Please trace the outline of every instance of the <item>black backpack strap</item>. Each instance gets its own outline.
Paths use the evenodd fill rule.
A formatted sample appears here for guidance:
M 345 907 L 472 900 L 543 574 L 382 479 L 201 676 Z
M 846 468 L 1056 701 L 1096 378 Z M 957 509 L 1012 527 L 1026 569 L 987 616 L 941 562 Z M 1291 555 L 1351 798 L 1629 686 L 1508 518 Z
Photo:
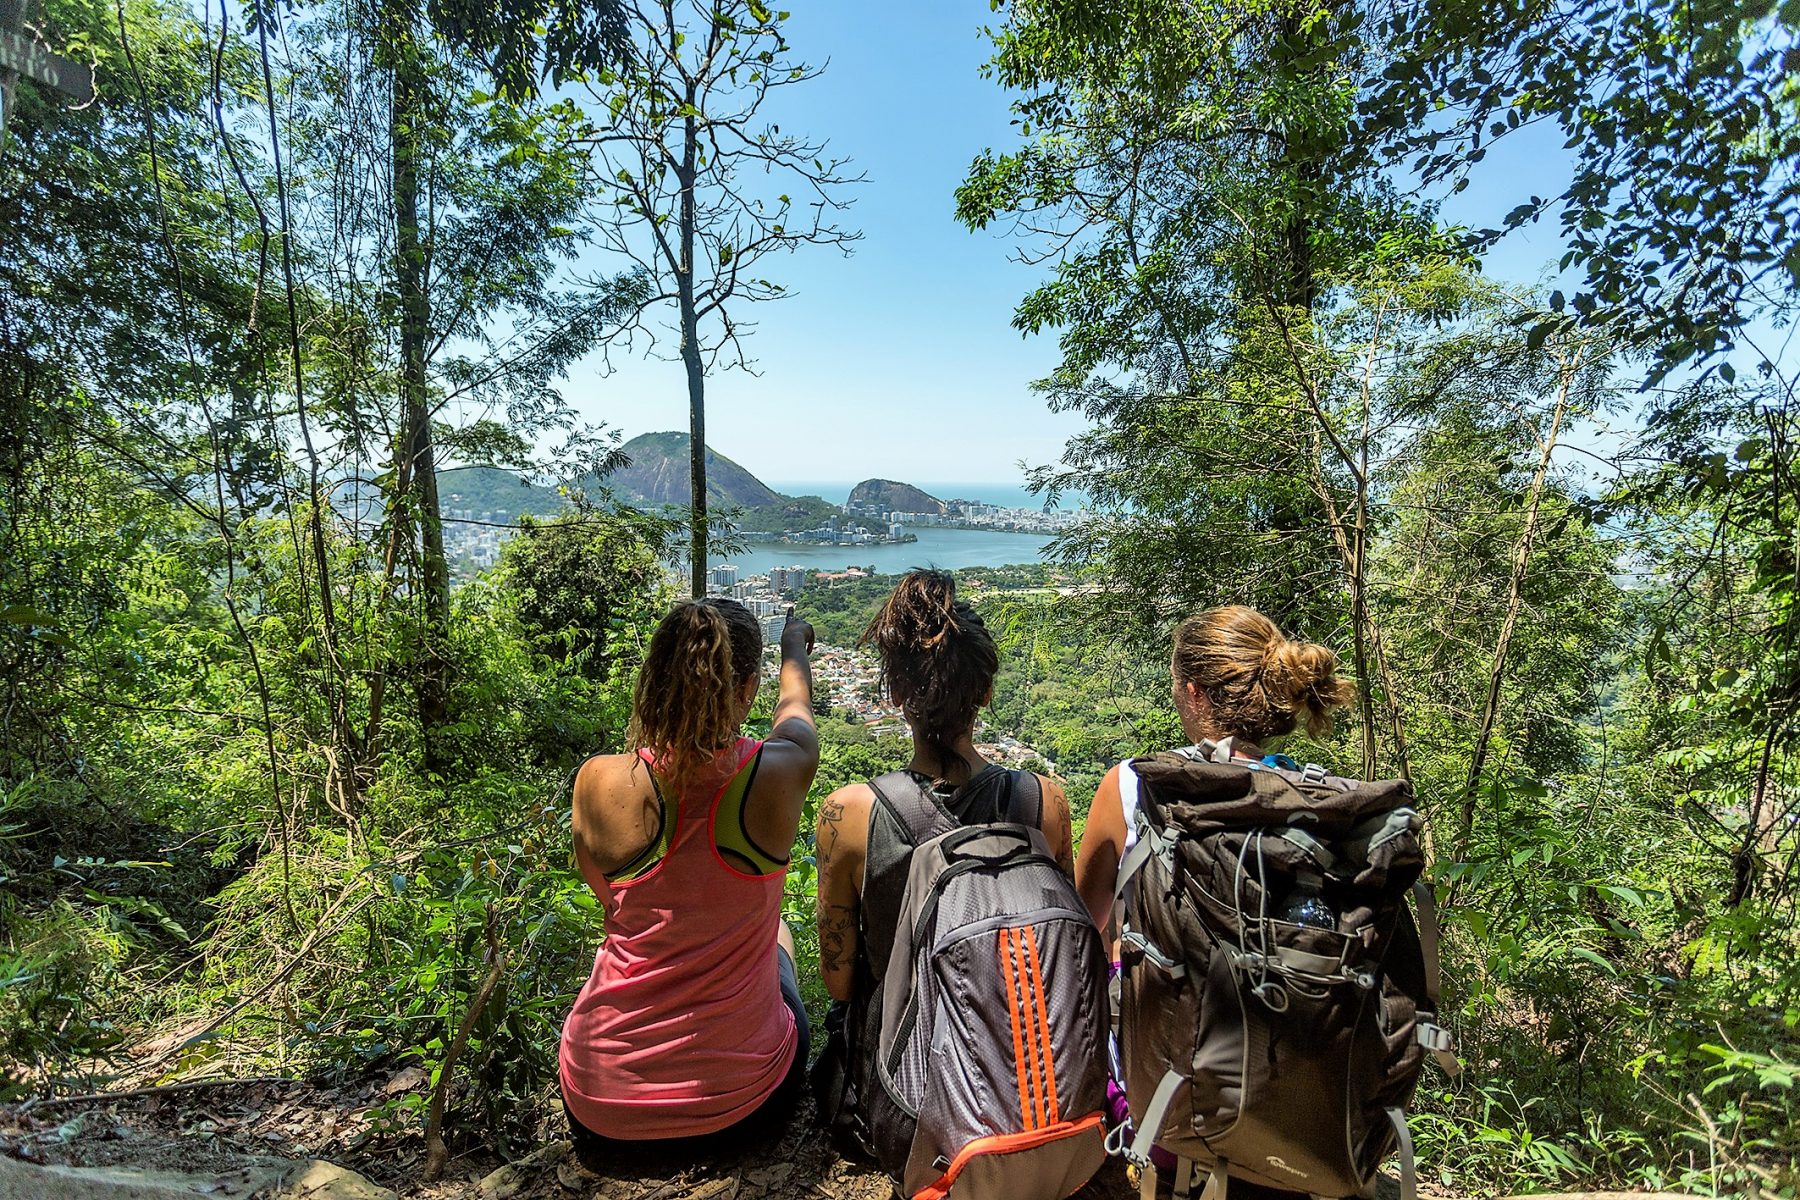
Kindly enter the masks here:
M 960 824 L 972 825 L 998 823 L 1014 823 L 1041 829 L 1043 804 L 1040 782 L 1033 773 L 989 765 L 967 782 L 945 801 L 945 805 Z
M 1033 772 L 1009 770 L 1008 790 L 1004 820 L 1041 830 L 1043 818 L 1043 798 L 1041 780 Z

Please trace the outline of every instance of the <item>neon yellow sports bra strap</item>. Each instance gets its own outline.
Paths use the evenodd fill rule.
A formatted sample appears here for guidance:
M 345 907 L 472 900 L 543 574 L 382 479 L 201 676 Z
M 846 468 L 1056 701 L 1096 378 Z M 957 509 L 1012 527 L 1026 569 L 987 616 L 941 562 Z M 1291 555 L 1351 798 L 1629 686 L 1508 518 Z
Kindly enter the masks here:
M 723 859 L 734 868 L 747 874 L 768 875 L 784 869 L 790 862 L 786 854 L 776 855 L 757 845 L 747 830 L 744 819 L 746 802 L 755 781 L 763 751 L 759 746 L 748 762 L 727 784 L 714 811 L 712 829 L 714 844 Z
M 653 770 L 650 775 L 658 807 L 658 827 L 655 835 L 645 849 L 621 868 L 604 876 L 607 881 L 614 884 L 630 882 L 646 874 L 662 861 L 672 844 L 676 823 L 672 820 L 667 801 Z

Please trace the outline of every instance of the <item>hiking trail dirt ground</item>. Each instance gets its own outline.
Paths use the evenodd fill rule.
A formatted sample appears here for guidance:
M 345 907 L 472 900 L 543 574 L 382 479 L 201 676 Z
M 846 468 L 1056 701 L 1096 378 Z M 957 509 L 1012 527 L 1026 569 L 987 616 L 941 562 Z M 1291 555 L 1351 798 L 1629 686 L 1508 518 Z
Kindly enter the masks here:
M 261 1080 L 120 1094 L 99 1098 L 0 1105 L 0 1156 L 14 1161 L 0 1164 L 0 1200 L 10 1178 L 17 1195 L 24 1166 L 36 1164 L 45 1200 L 93 1196 L 41 1167 L 111 1168 L 180 1174 L 193 1180 L 194 1195 L 232 1199 L 273 1194 L 303 1200 L 364 1200 L 352 1183 L 343 1191 L 258 1189 L 242 1182 L 314 1158 L 345 1167 L 404 1200 L 758 1200 L 763 1197 L 814 1200 L 891 1200 L 894 1191 L 877 1167 L 841 1157 L 813 1124 L 809 1105 L 794 1116 L 779 1141 L 749 1156 L 660 1168 L 621 1161 L 606 1174 L 591 1173 L 576 1160 L 558 1114 L 543 1122 L 537 1147 L 512 1162 L 446 1128 L 452 1156 L 442 1179 L 424 1183 L 425 1142 L 418 1132 L 383 1134 L 373 1128 L 368 1114 L 385 1101 L 427 1085 L 416 1069 L 351 1085 L 331 1086 L 305 1081 Z M 1135 1200 L 1137 1193 L 1119 1159 L 1110 1161 L 1073 1200 Z M 1421 1195 L 1437 1200 L 1457 1197 L 1421 1179 Z M 1385 1179 L 1380 1200 L 1394 1200 L 1399 1190 Z M 120 1191 L 117 1198 L 162 1193 Z
M 758 1153 L 657 1171 L 621 1161 L 609 1175 L 594 1175 L 575 1159 L 558 1116 L 544 1122 L 538 1148 L 508 1164 L 489 1146 L 470 1144 L 447 1128 L 453 1157 L 441 1180 L 423 1183 L 424 1143 L 418 1132 L 388 1136 L 371 1131 L 368 1110 L 402 1092 L 426 1087 L 424 1077 L 416 1072 L 337 1089 L 303 1081 L 257 1081 L 82 1101 L 0 1106 L 0 1155 L 29 1164 L 77 1167 L 125 1167 L 217 1177 L 221 1180 L 277 1159 L 323 1159 L 350 1169 L 403 1198 L 425 1200 L 756 1200 L 760 1197 L 813 1197 L 822 1200 L 890 1200 L 893 1191 L 877 1167 L 845 1160 L 827 1143 L 804 1109 L 790 1121 L 781 1140 Z M 1118 1163 L 1109 1163 L 1080 1194 L 1078 1200 L 1125 1200 L 1137 1196 Z

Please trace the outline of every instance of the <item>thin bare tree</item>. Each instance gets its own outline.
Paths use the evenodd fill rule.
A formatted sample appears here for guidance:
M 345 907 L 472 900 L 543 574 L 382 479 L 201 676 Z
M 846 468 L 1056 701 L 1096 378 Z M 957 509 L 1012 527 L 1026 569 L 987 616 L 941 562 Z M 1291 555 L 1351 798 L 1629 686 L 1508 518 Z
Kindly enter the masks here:
M 663 335 L 674 334 L 686 377 L 690 415 L 690 481 L 692 589 L 703 596 L 707 567 L 705 388 L 708 375 L 721 369 L 754 369 L 743 344 L 742 306 L 784 297 L 789 290 L 764 275 L 763 259 L 807 245 L 830 245 L 846 253 L 861 234 L 838 225 L 845 188 L 862 180 L 822 142 L 785 132 L 762 111 L 775 91 L 815 79 L 822 70 L 793 59 L 781 26 L 788 16 L 754 0 L 655 0 L 639 4 L 634 23 L 634 53 L 627 66 L 597 75 L 588 86 L 598 116 L 589 138 L 599 240 L 637 265 L 650 282 L 642 304 L 611 345 L 628 348 L 641 336 L 653 351 Z
M 1500 710 L 1510 652 L 1524 606 L 1524 588 L 1540 526 L 1540 513 L 1555 454 L 1590 349 L 1584 342 L 1552 345 L 1549 351 L 1556 365 L 1557 387 L 1547 427 L 1541 434 L 1527 424 L 1527 429 L 1537 442 L 1538 457 L 1525 496 L 1522 524 L 1512 552 L 1503 620 L 1495 641 L 1480 717 L 1470 756 L 1459 808 L 1454 854 L 1460 860 L 1466 852 L 1474 829 L 1478 798 Z

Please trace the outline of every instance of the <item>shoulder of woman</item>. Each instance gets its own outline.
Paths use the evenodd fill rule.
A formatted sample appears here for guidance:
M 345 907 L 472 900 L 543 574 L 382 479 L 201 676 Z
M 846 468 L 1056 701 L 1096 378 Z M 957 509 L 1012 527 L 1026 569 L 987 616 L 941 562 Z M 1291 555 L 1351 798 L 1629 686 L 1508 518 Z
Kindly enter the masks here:
M 637 754 L 598 754 L 585 759 L 576 770 L 572 781 L 571 794 L 572 803 L 578 815 L 582 809 L 604 801 L 609 795 L 626 787 L 639 791 L 649 779 L 648 767 Z
M 866 838 L 868 821 L 874 802 L 874 790 L 866 783 L 852 783 L 840 787 L 830 793 L 820 805 L 817 818 L 817 837 L 828 837 L 838 843 L 852 842 L 860 845 Z
M 1122 795 L 1122 782 L 1129 767 L 1121 762 L 1110 769 L 1102 779 L 1089 806 L 1086 822 L 1086 830 L 1089 837 L 1099 834 L 1110 836 L 1114 830 L 1122 837 L 1124 825 L 1124 811 Z
M 759 771 L 769 771 L 790 777 L 801 783 L 802 789 L 811 783 L 818 761 L 817 743 L 803 744 L 782 735 L 778 729 L 758 744 L 756 752 L 760 757 Z
M 866 816 L 873 806 L 875 796 L 872 787 L 866 782 L 854 782 L 839 787 L 830 793 L 821 805 L 821 815 L 830 808 L 838 818 L 859 814 Z

